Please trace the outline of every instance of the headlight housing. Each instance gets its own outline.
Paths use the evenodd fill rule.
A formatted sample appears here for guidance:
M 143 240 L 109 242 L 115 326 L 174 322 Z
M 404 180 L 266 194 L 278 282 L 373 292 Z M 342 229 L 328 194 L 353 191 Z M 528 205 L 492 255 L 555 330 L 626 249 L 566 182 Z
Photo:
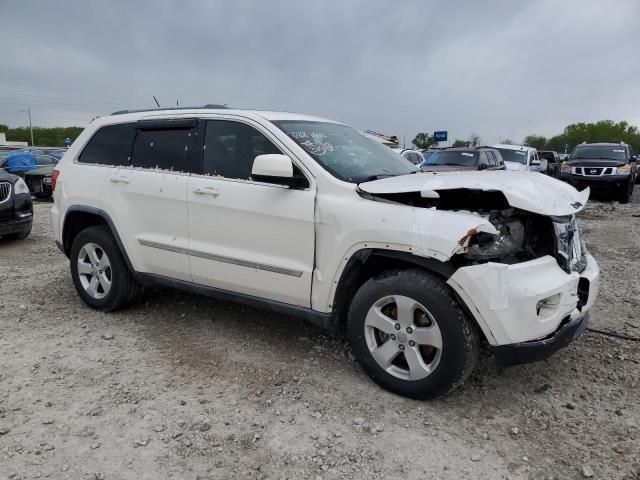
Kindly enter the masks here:
M 562 173 L 570 173 L 571 171 L 571 166 L 565 162 L 564 162 L 560 164 L 560 169 Z
M 616 173 L 621 174 L 630 174 L 632 169 L 631 165 L 629 164 L 627 164 L 616 168 Z
M 18 179 L 14 185 L 14 194 L 28 194 L 29 190 L 26 184 L 22 178 L 18 178 Z
M 522 249 L 524 238 L 524 226 L 518 218 L 504 216 L 499 213 L 490 215 L 489 220 L 494 226 L 498 230 L 498 234 L 492 234 L 480 232 L 473 236 L 468 246 L 465 255 L 469 259 L 481 261 L 510 256 L 517 253 Z

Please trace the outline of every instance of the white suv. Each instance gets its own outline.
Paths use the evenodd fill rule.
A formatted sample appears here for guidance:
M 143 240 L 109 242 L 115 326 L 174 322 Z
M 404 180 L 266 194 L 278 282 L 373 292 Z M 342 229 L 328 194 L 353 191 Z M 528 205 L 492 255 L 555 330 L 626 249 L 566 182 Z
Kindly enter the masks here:
M 547 159 L 540 159 L 536 148 L 527 146 L 508 144 L 498 144 L 491 147 L 499 150 L 503 158 L 506 169 L 512 171 L 519 171 L 546 172 L 547 166 Z
M 598 291 L 599 271 L 595 260 L 587 253 L 574 217 L 590 194 L 545 176 L 495 171 L 439 173 L 419 173 L 415 166 L 384 146 L 345 125 L 324 119 L 289 113 L 207 108 L 127 112 L 95 120 L 75 141 L 54 172 L 54 204 L 51 213 L 56 244 L 70 259 L 71 277 L 84 303 L 107 312 L 128 304 L 141 286 L 162 285 L 203 293 L 299 316 L 323 327 L 344 329 L 358 360 L 370 377 L 386 389 L 417 399 L 445 394 L 461 384 L 474 368 L 482 340 L 490 344 L 500 367 L 543 359 L 582 333 Z

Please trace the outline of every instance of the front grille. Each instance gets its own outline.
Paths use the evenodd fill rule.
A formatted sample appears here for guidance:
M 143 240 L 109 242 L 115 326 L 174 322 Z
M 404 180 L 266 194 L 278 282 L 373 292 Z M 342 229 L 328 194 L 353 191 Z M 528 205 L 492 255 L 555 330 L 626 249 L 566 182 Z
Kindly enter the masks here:
M 569 273 L 574 272 L 582 272 L 586 266 L 586 248 L 580 230 L 574 217 L 568 222 L 553 222 L 554 229 L 556 237 L 556 246 L 557 252 L 556 257 L 560 266 Z
M 612 175 L 616 173 L 616 169 L 612 167 L 572 167 L 572 174 L 577 175 L 591 177 L 601 176 L 606 175 Z
M 0 203 L 7 201 L 9 199 L 11 192 L 11 184 L 7 182 L 0 182 Z

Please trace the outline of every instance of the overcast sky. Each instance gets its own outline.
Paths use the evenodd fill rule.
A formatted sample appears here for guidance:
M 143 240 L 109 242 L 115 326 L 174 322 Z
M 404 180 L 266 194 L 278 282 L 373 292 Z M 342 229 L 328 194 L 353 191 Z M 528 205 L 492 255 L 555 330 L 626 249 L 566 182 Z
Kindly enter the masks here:
M 528 133 L 555 135 L 568 123 L 609 118 L 640 124 L 640 0 L 445 1 L 312 0 L 260 1 L 61 1 L 0 0 L 0 122 L 15 126 L 27 124 L 26 106 L 30 104 L 35 125 L 86 125 L 92 118 L 121 108 L 153 106 L 152 94 L 157 96 L 162 105 L 221 103 L 239 107 L 295 111 L 339 119 L 360 129 L 372 129 L 410 139 L 419 131 L 448 130 L 450 137 L 465 138 L 474 131 L 487 143 L 508 137 L 519 142 Z

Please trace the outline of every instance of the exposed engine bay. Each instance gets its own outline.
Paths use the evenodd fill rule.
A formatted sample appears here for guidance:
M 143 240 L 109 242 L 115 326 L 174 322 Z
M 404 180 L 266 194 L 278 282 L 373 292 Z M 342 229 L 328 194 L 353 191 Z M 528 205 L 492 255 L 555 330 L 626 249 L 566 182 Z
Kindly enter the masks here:
M 530 212 L 510 206 L 503 192 L 468 189 L 449 189 L 436 192 L 436 195 L 425 197 L 419 192 L 386 193 L 373 195 L 361 193 L 364 197 L 372 200 L 404 204 L 414 207 L 468 213 L 472 212 L 486 220 L 494 227 L 497 233 L 491 233 L 472 229 L 458 241 L 460 249 L 451 260 L 458 266 L 478 264 L 492 261 L 507 264 L 513 264 L 550 255 L 557 259 L 561 268 L 567 272 L 580 271 L 584 263 L 585 248 L 573 215 L 552 217 Z

